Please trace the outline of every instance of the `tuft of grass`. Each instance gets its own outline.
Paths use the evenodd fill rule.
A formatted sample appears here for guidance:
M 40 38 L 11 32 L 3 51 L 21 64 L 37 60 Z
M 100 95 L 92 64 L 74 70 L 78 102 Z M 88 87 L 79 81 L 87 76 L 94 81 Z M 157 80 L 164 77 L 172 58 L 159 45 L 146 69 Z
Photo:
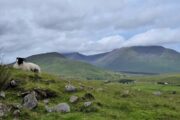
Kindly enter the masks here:
M 11 74 L 7 66 L 3 65 L 0 65 L 0 90 L 2 90 L 4 86 L 7 82 L 11 80 Z

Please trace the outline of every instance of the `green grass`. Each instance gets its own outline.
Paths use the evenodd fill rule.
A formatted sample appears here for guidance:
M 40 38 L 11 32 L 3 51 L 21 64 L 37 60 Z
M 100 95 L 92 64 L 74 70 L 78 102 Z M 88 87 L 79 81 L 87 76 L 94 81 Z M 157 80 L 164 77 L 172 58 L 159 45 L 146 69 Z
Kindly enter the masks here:
M 7 104 L 20 103 L 22 102 L 22 98 L 16 95 L 22 91 L 31 90 L 35 88 L 48 89 L 56 92 L 58 96 L 54 98 L 49 98 L 50 102 L 49 105 L 52 106 L 62 102 L 67 102 L 71 107 L 71 113 L 47 113 L 45 110 L 43 100 L 39 100 L 39 104 L 37 108 L 33 110 L 29 110 L 23 109 L 21 111 L 20 120 L 28 119 L 31 120 L 53 120 L 57 119 L 66 120 L 124 120 L 180 120 L 180 90 L 178 85 L 179 83 L 179 75 L 168 75 L 169 77 L 176 76 L 176 79 L 172 79 L 174 85 L 159 85 L 155 84 L 156 81 L 160 81 L 168 77 L 164 75 L 160 76 L 142 77 L 130 77 L 138 81 L 133 84 L 121 84 L 116 81 L 108 84 L 104 84 L 104 82 L 95 80 L 90 81 L 82 80 L 77 80 L 75 79 L 71 81 L 71 84 L 77 87 L 81 84 L 85 86 L 85 90 L 78 91 L 74 93 L 68 93 L 64 92 L 64 86 L 68 84 L 67 80 L 61 76 L 56 76 L 43 73 L 41 75 L 42 79 L 36 82 L 33 78 L 33 74 L 29 72 L 25 72 L 18 70 L 11 70 L 13 78 L 21 81 L 19 86 L 16 88 L 10 89 L 6 91 L 6 98 L 0 101 Z M 97 110 L 90 112 L 81 112 L 79 109 L 82 105 L 84 101 L 80 101 L 76 104 L 72 104 L 68 102 L 70 95 L 76 95 L 81 97 L 87 92 L 91 93 L 95 96 L 95 100 L 93 100 L 93 107 L 97 108 Z M 162 96 L 156 96 L 151 93 L 156 91 L 162 91 Z M 13 116 L 14 115 L 10 114 L 3 119 L 12 120 Z M 129 90 L 129 95 L 125 96 L 122 95 L 124 90 Z M 176 94 L 172 94 L 172 91 L 176 91 Z M 100 87 L 102 89 L 99 91 Z M 171 81 L 170 79 L 167 80 Z
M 0 65 L 0 92 L 2 88 L 3 90 L 3 85 L 5 85 L 9 80 L 10 82 L 11 77 L 11 73 L 10 73 L 8 68 L 6 66 Z

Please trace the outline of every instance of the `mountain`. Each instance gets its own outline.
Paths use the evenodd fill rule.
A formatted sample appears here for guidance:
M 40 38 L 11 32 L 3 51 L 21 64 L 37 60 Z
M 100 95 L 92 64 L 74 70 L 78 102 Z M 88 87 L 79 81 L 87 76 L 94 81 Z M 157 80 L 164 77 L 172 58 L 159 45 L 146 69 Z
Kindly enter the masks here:
M 51 73 L 65 77 L 72 78 L 83 79 L 81 78 L 90 80 L 93 79 L 99 80 L 97 79 L 109 79 L 113 77 L 114 75 L 114 73 L 108 71 L 101 68 L 99 68 L 88 63 L 83 62 L 79 61 L 72 60 L 67 58 L 63 55 L 59 53 L 53 52 L 51 53 L 47 53 L 35 55 L 28 57 L 27 60 L 35 63 L 39 65 L 43 69 L 41 70 L 50 73 Z
M 180 72 L 180 54 L 177 52 L 173 50 L 164 48 L 165 47 L 157 46 L 135 46 L 133 47 L 129 47 L 125 48 L 117 49 L 111 52 L 105 56 L 101 58 L 96 60 L 95 63 L 98 66 L 102 66 L 100 67 L 106 68 L 117 71 L 125 71 L 138 72 L 157 73 L 177 72 Z
M 81 54 L 77 52 L 74 52 L 70 53 L 63 53 L 61 54 L 68 58 L 72 60 L 83 61 L 88 61 L 88 56 Z
M 133 72 L 148 73 L 165 73 L 180 72 L 180 53 L 171 49 L 168 49 L 161 46 L 135 46 L 131 47 L 126 47 L 118 49 L 116 49 L 112 51 L 107 53 L 94 55 L 88 56 L 85 58 L 83 60 L 99 67 L 105 68 L 110 70 L 119 71 Z M 86 60 L 86 59 L 90 59 L 91 61 Z M 77 58 L 72 58 L 75 59 Z
M 105 53 L 92 55 L 87 56 L 89 55 L 84 55 L 80 53 L 76 52 L 71 52 L 73 53 L 63 53 L 64 56 L 70 59 L 80 61 L 91 63 L 92 63 L 98 59 L 108 54 L 109 53 Z

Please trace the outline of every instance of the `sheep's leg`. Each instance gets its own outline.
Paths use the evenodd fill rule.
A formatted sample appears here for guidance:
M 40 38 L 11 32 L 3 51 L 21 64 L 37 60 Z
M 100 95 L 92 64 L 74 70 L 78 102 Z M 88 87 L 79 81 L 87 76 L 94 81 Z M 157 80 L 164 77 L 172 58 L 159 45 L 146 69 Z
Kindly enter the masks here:
M 34 80 L 38 81 L 40 77 L 39 74 L 39 70 L 37 69 L 31 69 L 31 70 L 34 74 Z

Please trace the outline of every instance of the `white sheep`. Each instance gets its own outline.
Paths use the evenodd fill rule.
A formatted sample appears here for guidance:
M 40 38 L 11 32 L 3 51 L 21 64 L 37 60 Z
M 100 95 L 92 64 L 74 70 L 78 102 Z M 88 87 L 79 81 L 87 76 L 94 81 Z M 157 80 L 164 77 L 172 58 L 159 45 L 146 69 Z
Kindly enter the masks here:
M 38 73 L 42 72 L 41 71 L 41 70 L 39 66 L 33 63 L 27 62 L 25 62 L 25 58 L 23 58 L 17 57 L 16 63 L 12 66 L 17 69 L 21 69 L 25 71 L 30 71 Z

